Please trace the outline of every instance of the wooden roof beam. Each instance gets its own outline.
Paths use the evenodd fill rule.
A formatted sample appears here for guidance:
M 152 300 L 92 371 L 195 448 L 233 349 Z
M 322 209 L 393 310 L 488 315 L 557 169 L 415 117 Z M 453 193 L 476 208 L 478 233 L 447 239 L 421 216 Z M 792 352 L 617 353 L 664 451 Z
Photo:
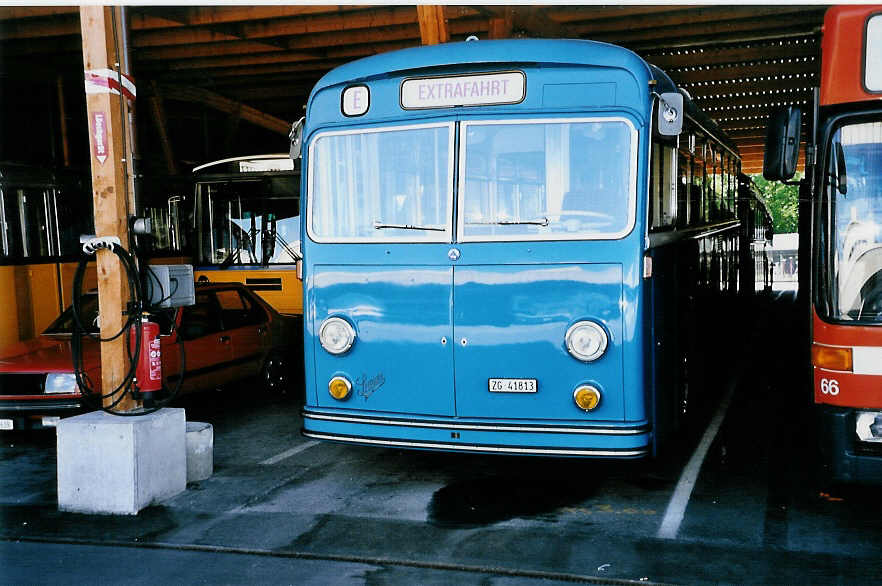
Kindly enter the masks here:
M 44 7 L 30 6 L 6 6 L 0 9 L 0 21 L 22 19 L 38 17 L 47 17 L 61 15 L 79 14 L 78 6 L 48 6 Z
M 232 41 L 223 43 L 211 43 L 191 45 L 177 45 L 166 47 L 150 47 L 137 49 L 134 53 L 139 62 L 178 60 L 217 56 L 244 55 L 257 53 L 278 52 L 285 51 L 280 47 L 264 43 L 251 41 Z
M 772 84 L 775 76 L 788 75 L 817 74 L 819 67 L 819 60 L 812 58 L 803 58 L 790 64 L 771 59 L 766 62 L 751 64 L 744 64 L 728 67 L 714 67 L 700 68 L 695 71 L 668 72 L 672 79 L 679 85 L 683 85 L 690 91 L 690 86 L 684 84 L 692 84 L 703 83 L 712 86 L 715 81 L 721 85 L 733 80 L 752 80 L 760 78 L 773 78 L 768 81 Z
M 239 40 L 250 40 L 337 31 L 346 31 L 387 26 L 417 23 L 416 14 L 412 7 L 395 7 L 386 9 L 370 9 L 347 12 L 345 18 L 335 15 L 314 15 L 302 17 L 278 19 L 267 21 L 255 21 L 242 24 L 236 27 L 236 35 L 194 28 L 135 32 L 133 36 L 133 46 L 140 47 L 210 43 Z
M 702 109 L 713 115 L 712 113 L 721 110 L 725 111 L 730 110 L 734 111 L 740 108 L 762 106 L 767 106 L 775 104 L 803 103 L 811 100 L 812 94 L 811 90 L 805 91 L 800 90 L 796 92 L 767 95 L 725 96 L 710 98 L 694 98 L 695 103 Z
M 352 59 L 414 46 L 413 42 L 403 41 L 399 42 L 356 45 L 331 48 L 324 51 L 304 52 L 287 52 L 271 54 L 263 54 L 214 58 L 204 58 L 160 63 L 162 69 L 168 71 L 197 70 L 210 70 L 222 68 L 237 68 L 247 66 L 253 66 L 314 61 L 322 59 L 327 60 Z M 154 61 L 151 65 L 157 65 Z
M 698 85 L 692 84 L 686 88 L 693 99 L 712 98 L 737 93 L 744 95 L 778 95 L 811 88 L 817 85 L 819 77 L 815 75 L 809 75 L 790 78 L 785 77 L 763 80 L 755 79 L 738 81 L 728 80 L 732 83 L 721 83 L 713 85 Z
M 322 14 L 333 14 L 343 17 L 348 12 L 365 8 L 361 6 L 311 5 L 252 5 L 234 6 L 198 6 L 180 7 L 177 13 L 179 18 L 189 26 L 228 24 L 254 21 L 295 17 Z M 155 15 L 163 15 L 169 7 L 151 7 L 138 10 L 146 10 Z
M 0 41 L 15 39 L 23 39 L 81 35 L 79 12 L 68 14 L 66 13 L 44 18 L 13 20 L 5 21 L 0 28 Z
M 596 34 L 626 31 L 632 33 L 662 29 L 677 29 L 682 33 L 691 33 L 692 28 L 701 25 L 720 28 L 732 25 L 733 21 L 756 20 L 763 19 L 766 25 L 774 17 L 787 18 L 808 13 L 823 13 L 827 7 L 787 5 L 779 6 L 764 6 L 756 5 L 734 6 L 715 6 L 669 7 L 663 12 L 645 15 L 627 15 L 616 18 L 600 19 L 594 16 L 590 10 L 586 10 L 584 22 L 569 22 L 572 28 L 582 34 Z
M 643 15 L 655 15 L 667 13 L 673 10 L 688 8 L 685 6 L 662 4 L 655 5 L 630 5 L 608 6 L 565 6 L 549 7 L 549 17 L 561 23 L 569 24 L 587 20 L 624 19 L 624 20 L 633 19 Z
M 239 115 L 241 119 L 271 131 L 287 136 L 290 129 L 291 123 L 241 103 L 202 88 L 162 85 L 159 90 L 165 99 L 176 100 L 199 103 L 216 110 L 232 115 Z
M 649 62 L 667 71 L 704 65 L 717 65 L 757 61 L 767 59 L 771 56 L 778 58 L 790 58 L 820 55 L 820 45 L 813 38 L 813 42 L 802 42 L 790 44 L 772 43 L 773 42 L 759 43 L 754 46 L 717 49 L 684 49 L 677 53 L 660 55 L 641 55 Z
M 170 82 L 178 80 L 185 80 L 189 83 L 197 83 L 201 81 L 208 85 L 220 85 L 228 80 L 235 82 L 244 76 L 252 80 L 260 76 L 266 76 L 310 72 L 316 72 L 325 73 L 333 68 L 351 61 L 351 59 L 325 60 L 324 59 L 301 63 L 275 64 L 264 66 L 251 66 L 220 68 L 211 70 L 210 75 L 202 75 L 198 72 L 187 70 L 166 73 L 162 73 L 162 79 Z
M 626 29 L 597 34 L 589 29 L 580 31 L 584 35 L 589 35 L 593 38 L 621 44 L 632 43 L 636 46 L 648 46 L 652 42 L 663 41 L 673 47 L 686 46 L 690 39 L 699 39 L 714 38 L 718 44 L 722 38 L 732 37 L 740 33 L 746 35 L 769 35 L 773 38 L 782 31 L 809 33 L 821 25 L 824 11 L 808 10 L 787 15 L 786 24 L 775 24 L 769 17 L 751 18 L 701 24 L 684 23 L 673 26 L 653 27 L 645 29 Z

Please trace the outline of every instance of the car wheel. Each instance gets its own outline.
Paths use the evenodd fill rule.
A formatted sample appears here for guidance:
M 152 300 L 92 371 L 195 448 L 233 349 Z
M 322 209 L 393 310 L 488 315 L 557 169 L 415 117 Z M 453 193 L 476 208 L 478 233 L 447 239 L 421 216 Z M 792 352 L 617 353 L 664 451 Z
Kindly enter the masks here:
M 290 371 L 290 367 L 287 360 L 278 352 L 274 352 L 269 355 L 264 364 L 261 374 L 261 381 L 263 388 L 268 394 L 279 395 L 283 394 L 287 392 L 291 381 Z

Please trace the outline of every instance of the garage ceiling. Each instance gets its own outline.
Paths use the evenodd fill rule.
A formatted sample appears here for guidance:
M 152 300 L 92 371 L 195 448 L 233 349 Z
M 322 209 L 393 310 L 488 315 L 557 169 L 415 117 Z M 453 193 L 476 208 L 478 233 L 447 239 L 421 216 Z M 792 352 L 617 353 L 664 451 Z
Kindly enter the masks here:
M 283 142 L 266 149 L 267 133 L 274 137 L 284 134 L 291 121 L 300 117 L 312 85 L 331 68 L 360 57 L 422 44 L 420 15 L 425 27 L 426 11 L 412 6 L 272 6 L 192 7 L 136 6 L 129 9 L 132 71 L 138 82 L 140 107 L 150 105 L 150 117 L 139 112 L 139 126 L 157 124 L 157 115 L 166 116 L 172 129 L 177 121 L 198 118 L 205 109 L 212 110 L 210 121 L 226 120 L 224 141 L 204 139 L 212 144 L 211 158 L 237 154 L 236 148 L 258 153 L 283 149 Z M 826 5 L 769 5 L 514 6 L 446 6 L 442 9 L 450 40 L 461 40 L 473 34 L 481 38 L 567 37 L 599 40 L 626 46 L 665 70 L 739 143 L 747 173 L 760 171 L 765 122 L 771 107 L 788 104 L 809 105 L 812 87 L 820 82 L 820 30 Z M 7 84 L 19 75 L 56 79 L 69 76 L 68 92 L 80 91 L 82 65 L 79 14 L 77 7 L 0 7 L 0 73 Z M 180 163 L 197 162 L 184 144 L 193 133 L 168 133 Z M 75 125 L 79 119 L 75 111 L 67 115 Z M 249 123 L 265 133 L 245 130 Z

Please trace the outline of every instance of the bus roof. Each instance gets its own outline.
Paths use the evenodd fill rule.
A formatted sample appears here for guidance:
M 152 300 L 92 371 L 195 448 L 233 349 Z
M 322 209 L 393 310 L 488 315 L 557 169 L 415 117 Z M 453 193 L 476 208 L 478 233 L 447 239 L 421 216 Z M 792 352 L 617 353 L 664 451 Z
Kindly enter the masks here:
M 358 60 L 335 68 L 320 79 L 313 90 L 313 94 L 330 86 L 381 76 L 398 74 L 419 69 L 491 64 L 532 63 L 548 63 L 568 65 L 586 65 L 597 64 L 641 72 L 647 77 L 651 76 L 648 64 L 634 52 L 621 47 L 596 41 L 580 40 L 514 39 L 447 43 L 436 45 L 409 48 L 380 54 Z
M 510 39 L 452 43 L 408 48 L 363 58 L 337 67 L 321 78 L 311 92 L 310 103 L 321 91 L 335 86 L 358 83 L 380 78 L 424 74 L 428 70 L 447 72 L 485 67 L 510 67 L 514 64 L 525 65 L 590 66 L 621 69 L 630 72 L 639 83 L 645 83 L 647 98 L 650 91 L 649 82 L 654 79 L 655 85 L 650 89 L 658 93 L 679 91 L 677 86 L 664 71 L 650 64 L 631 50 L 607 43 L 586 40 L 548 39 Z M 691 99 L 686 95 L 686 113 L 706 130 L 714 135 L 737 154 L 737 149 L 712 119 L 696 108 Z
M 254 171 L 254 172 L 261 171 L 293 170 L 294 166 L 289 154 L 285 153 L 269 154 L 235 157 L 214 161 L 197 166 L 191 171 L 194 173 L 200 172 L 213 167 L 220 167 L 224 165 L 233 165 L 238 167 L 237 171 L 243 172 Z M 253 169 L 247 169 L 249 165 L 253 166 Z

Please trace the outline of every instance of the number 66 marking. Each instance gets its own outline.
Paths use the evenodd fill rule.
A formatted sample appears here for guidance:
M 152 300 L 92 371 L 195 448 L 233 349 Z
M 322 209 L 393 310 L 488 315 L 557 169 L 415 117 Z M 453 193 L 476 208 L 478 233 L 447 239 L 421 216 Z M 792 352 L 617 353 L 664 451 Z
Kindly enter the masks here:
M 820 380 L 820 386 L 822 394 L 828 394 L 834 396 L 839 395 L 839 382 L 835 379 L 827 379 L 825 378 Z

